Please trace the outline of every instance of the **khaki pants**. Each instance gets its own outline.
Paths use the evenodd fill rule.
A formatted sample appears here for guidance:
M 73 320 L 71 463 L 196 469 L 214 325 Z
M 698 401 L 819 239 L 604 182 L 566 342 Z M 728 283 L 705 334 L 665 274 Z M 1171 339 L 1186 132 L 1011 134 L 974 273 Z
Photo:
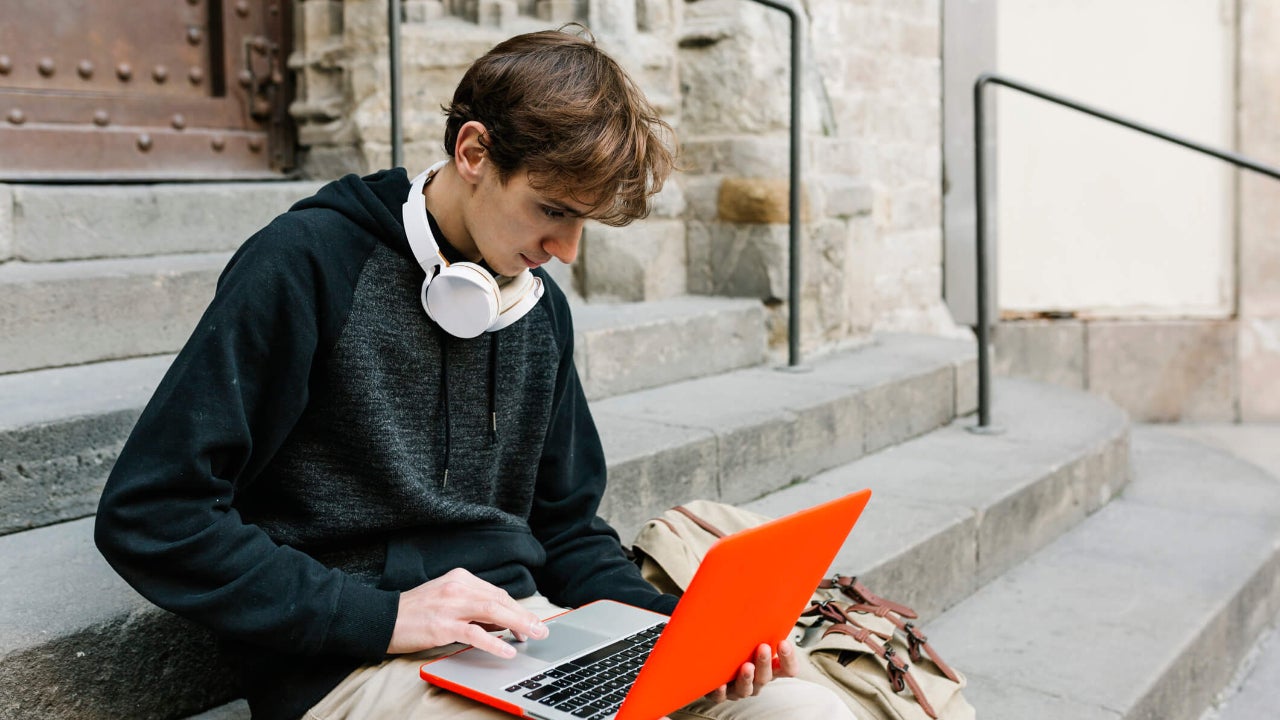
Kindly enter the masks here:
M 453 651 L 457 647 L 446 647 L 395 658 L 355 670 L 304 716 L 306 720 L 510 720 L 510 716 L 456 694 L 433 686 L 421 680 L 418 669 L 423 662 Z M 771 682 L 756 697 L 716 704 L 706 700 L 699 700 L 672 714 L 673 720 L 853 720 L 853 716 L 844 703 L 830 690 L 798 678 L 783 678 Z M 563 612 L 539 594 L 519 601 L 522 606 L 544 618 Z

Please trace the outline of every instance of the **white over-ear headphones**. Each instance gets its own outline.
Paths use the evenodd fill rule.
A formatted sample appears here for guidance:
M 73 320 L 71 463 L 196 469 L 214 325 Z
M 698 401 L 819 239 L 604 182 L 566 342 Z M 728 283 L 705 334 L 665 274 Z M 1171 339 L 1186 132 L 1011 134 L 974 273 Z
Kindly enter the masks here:
M 414 179 L 402 213 L 407 239 L 417 261 L 426 273 L 421 292 L 421 303 L 428 316 L 450 334 L 460 338 L 473 338 L 483 333 L 503 329 L 522 317 L 538 302 L 544 291 L 542 280 L 526 270 L 500 284 L 488 271 L 476 263 L 466 262 L 449 263 L 442 255 L 428 223 L 423 189 L 449 161 L 445 160 L 435 164 Z

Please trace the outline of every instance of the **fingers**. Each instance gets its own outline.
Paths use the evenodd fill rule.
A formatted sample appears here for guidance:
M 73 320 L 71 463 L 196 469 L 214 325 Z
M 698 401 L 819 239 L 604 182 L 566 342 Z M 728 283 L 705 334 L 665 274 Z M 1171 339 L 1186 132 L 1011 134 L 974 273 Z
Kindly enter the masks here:
M 487 633 L 484 629 L 511 629 L 518 639 L 531 638 L 541 639 L 548 635 L 547 628 L 536 615 L 524 609 L 503 590 L 460 568 L 401 594 L 397 617 L 388 652 L 394 654 L 407 653 L 458 642 L 464 642 L 503 657 L 512 657 L 516 652 L 509 644 Z
M 730 683 L 707 695 L 708 699 L 718 702 L 741 699 L 759 694 L 766 685 L 777 677 L 795 677 L 799 670 L 799 662 L 794 644 L 788 640 L 779 644 L 778 671 L 774 672 L 774 657 L 769 645 L 763 644 L 758 647 L 751 662 L 744 663 Z
M 778 649 L 778 668 L 773 675 L 776 677 L 798 677 L 800 670 L 800 658 L 795 645 L 789 638 L 780 643 Z

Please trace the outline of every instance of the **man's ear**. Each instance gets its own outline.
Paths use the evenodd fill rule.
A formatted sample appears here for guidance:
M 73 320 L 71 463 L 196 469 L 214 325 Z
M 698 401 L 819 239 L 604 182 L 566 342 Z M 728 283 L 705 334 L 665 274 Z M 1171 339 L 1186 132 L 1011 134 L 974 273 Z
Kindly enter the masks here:
M 480 141 L 487 131 L 484 125 L 478 121 L 467 121 L 459 130 L 454 149 L 455 169 L 461 178 L 469 183 L 475 184 L 479 182 L 490 165 L 487 152 Z

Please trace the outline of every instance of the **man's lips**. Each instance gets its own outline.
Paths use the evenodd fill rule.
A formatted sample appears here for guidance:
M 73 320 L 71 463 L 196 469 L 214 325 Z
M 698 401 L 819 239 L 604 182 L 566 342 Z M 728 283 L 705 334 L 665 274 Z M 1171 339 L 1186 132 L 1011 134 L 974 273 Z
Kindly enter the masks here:
M 528 257 L 523 254 L 519 254 L 521 258 L 530 269 L 536 268 L 543 264 L 546 261 L 537 262 L 533 261 Z

